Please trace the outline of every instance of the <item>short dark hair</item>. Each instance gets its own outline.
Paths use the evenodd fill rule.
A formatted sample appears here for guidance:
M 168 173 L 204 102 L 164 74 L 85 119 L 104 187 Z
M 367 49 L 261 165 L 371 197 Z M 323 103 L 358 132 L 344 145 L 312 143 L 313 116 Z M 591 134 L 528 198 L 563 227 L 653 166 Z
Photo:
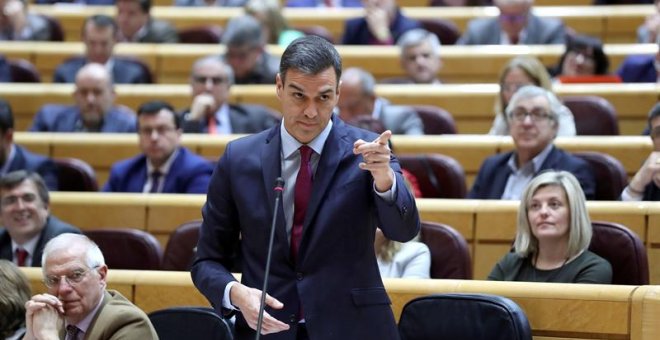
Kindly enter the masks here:
M 609 67 L 609 59 L 603 49 L 603 45 L 600 39 L 591 36 L 576 34 L 578 35 L 570 35 L 566 37 L 565 51 L 562 55 L 559 62 L 557 75 L 561 75 L 563 72 L 563 63 L 566 57 L 569 52 L 582 52 L 586 50 L 591 50 L 595 65 L 595 69 L 594 71 L 596 75 L 603 75 L 608 73 Z
M 290 43 L 282 55 L 281 59 L 279 72 L 282 82 L 284 82 L 286 74 L 289 69 L 294 69 L 309 75 L 315 75 L 320 73 L 330 67 L 334 68 L 338 87 L 342 71 L 342 61 L 340 55 L 332 44 L 323 38 L 313 35 L 298 38 Z
M 163 101 L 156 100 L 143 103 L 138 109 L 137 114 L 137 118 L 144 115 L 149 116 L 153 116 L 157 114 L 162 110 L 166 110 L 172 113 L 173 120 L 177 129 L 180 129 L 181 121 L 179 115 L 175 111 L 173 107 L 168 103 Z M 139 118 L 138 120 L 138 129 L 139 127 Z
M 150 9 L 152 6 L 151 0 L 117 0 L 116 2 L 124 1 L 129 2 L 137 2 L 139 5 L 141 10 L 145 13 L 150 13 Z
M 654 118 L 660 117 L 660 102 L 656 102 L 656 103 L 653 108 L 649 111 L 648 118 L 648 127 L 649 131 L 650 131 L 652 127 L 651 124 L 652 120 L 656 119 Z
M 10 103 L 3 99 L 0 99 L 0 132 L 4 134 L 10 129 L 14 129 L 14 121 L 12 109 Z
M 265 44 L 263 32 L 261 24 L 257 19 L 250 15 L 241 15 L 243 16 L 234 17 L 228 22 L 222 35 L 221 43 L 229 47 L 241 47 L 245 46 L 252 47 L 260 47 Z
M 49 192 L 47 187 L 42 177 L 38 173 L 24 170 L 16 170 L 18 171 L 13 171 L 6 174 L 0 178 L 0 190 L 10 190 L 15 188 L 20 185 L 27 180 L 31 180 L 35 185 L 37 189 L 39 197 L 44 203 L 47 207 L 49 204 Z
M 105 15 L 93 15 L 86 18 L 83 24 L 81 32 L 81 36 L 85 36 L 86 32 L 86 28 L 87 24 L 91 23 L 95 26 L 100 28 L 104 28 L 111 27 L 113 32 L 113 36 L 117 37 L 118 33 L 118 26 L 116 22 L 112 17 Z

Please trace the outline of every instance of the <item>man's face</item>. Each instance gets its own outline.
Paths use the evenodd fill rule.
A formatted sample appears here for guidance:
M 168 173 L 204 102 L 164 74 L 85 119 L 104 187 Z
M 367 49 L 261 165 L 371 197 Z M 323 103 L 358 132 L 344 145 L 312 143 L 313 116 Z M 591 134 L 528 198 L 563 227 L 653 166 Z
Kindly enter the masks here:
M 97 72 L 86 72 L 79 75 L 76 79 L 76 88 L 74 94 L 74 98 L 81 112 L 83 121 L 93 124 L 100 121 L 113 104 L 115 95 L 107 75 L 103 75 Z
M 99 27 L 89 22 L 85 27 L 84 37 L 83 37 L 86 48 L 86 56 L 89 61 L 101 64 L 105 64 L 112 55 L 114 46 L 116 42 L 112 27 Z
M 433 52 L 431 44 L 427 41 L 421 42 L 421 44 L 404 49 L 401 59 L 402 68 L 405 70 L 409 77 L 413 79 L 417 83 L 430 83 L 434 81 L 441 66 L 441 59 Z
M 281 102 L 284 126 L 288 132 L 299 142 L 305 144 L 311 141 L 320 134 L 327 125 L 332 116 L 333 109 L 337 102 L 339 95 L 335 70 L 331 67 L 315 75 L 309 75 L 294 69 L 287 70 L 284 82 L 279 73 L 276 78 L 276 89 L 278 98 Z
M 149 18 L 149 14 L 142 11 L 138 1 L 128 0 L 116 1 L 117 13 L 117 24 L 122 35 L 126 37 L 131 37 L 142 27 L 146 24 Z
M 244 45 L 245 46 L 228 46 L 225 55 L 225 60 L 232 68 L 237 79 L 238 78 L 243 78 L 250 74 L 255 68 L 263 51 L 261 47 Z
M 156 166 L 162 165 L 170 156 L 179 144 L 181 134 L 181 130 L 176 128 L 174 121 L 174 113 L 163 108 L 158 114 L 152 115 L 143 114 L 138 116 L 139 135 L 140 147 L 142 151 L 151 162 Z
M 224 68 L 221 64 L 208 62 L 193 69 L 191 81 L 192 94 L 193 98 L 200 94 L 205 93 L 210 94 L 218 107 L 229 100 L 229 91 L 230 87 L 228 78 Z
M 14 240 L 23 243 L 39 234 L 44 229 L 49 212 L 49 208 L 39 195 L 37 187 L 31 179 L 27 179 L 12 189 L 6 189 L 0 190 L 0 215 L 2 223 Z
M 62 302 L 65 313 L 64 317 L 68 323 L 76 323 L 80 321 L 92 312 L 101 299 L 106 285 L 107 265 L 96 268 L 89 268 L 85 258 L 85 247 L 78 244 L 75 244 L 69 248 L 57 250 L 49 254 L 44 265 L 45 282 L 51 281 L 58 282 L 47 289 L 48 293 L 57 297 Z
M 341 119 L 345 121 L 349 121 L 361 115 L 370 116 L 372 115 L 374 105 L 375 97 L 365 94 L 357 78 L 353 77 L 347 77 L 342 80 L 340 87 L 341 89 L 341 95 L 338 101 L 337 105 Z
M 653 142 L 654 150 L 655 151 L 660 151 L 660 116 L 658 116 L 651 120 L 650 133 Z
M 502 31 L 506 33 L 510 37 L 519 37 L 520 32 L 526 27 L 529 12 L 531 8 L 531 5 L 526 3 L 513 3 L 511 4 L 501 5 L 497 6 L 500 11 L 499 20 Z
M 509 118 L 510 132 L 516 146 L 517 152 L 527 154 L 533 157 L 542 151 L 548 145 L 553 141 L 557 131 L 557 122 L 548 118 L 551 112 L 549 103 L 545 96 L 538 96 L 519 100 L 517 104 L 513 109 L 514 115 L 519 114 L 523 119 Z

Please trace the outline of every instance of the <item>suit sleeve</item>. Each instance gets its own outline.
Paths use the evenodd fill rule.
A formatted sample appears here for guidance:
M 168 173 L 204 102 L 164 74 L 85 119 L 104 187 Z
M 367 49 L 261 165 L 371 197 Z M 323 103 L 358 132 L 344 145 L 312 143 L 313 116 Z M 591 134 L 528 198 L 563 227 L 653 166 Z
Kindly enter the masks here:
M 207 193 L 207 192 L 213 169 L 210 163 L 206 160 L 202 160 L 194 169 L 191 169 L 189 179 L 190 179 L 186 188 L 186 193 L 196 193 L 203 194 Z
M 45 120 L 46 111 L 44 107 L 42 107 L 37 113 L 34 118 L 33 121 L 32 125 L 29 129 L 29 131 L 38 132 L 45 132 L 49 131 L 48 126 Z
M 482 191 L 482 186 L 484 185 L 485 181 L 484 177 L 486 177 L 485 173 L 487 166 L 486 161 L 484 161 L 479 170 L 476 177 L 471 189 L 468 193 L 467 198 L 472 199 L 484 199 L 484 194 Z
M 103 192 L 116 192 L 117 190 L 117 176 L 116 171 L 117 171 L 115 167 L 111 167 L 110 175 L 107 181 L 104 185 L 101 190 Z
M 596 189 L 596 184 L 592 168 L 587 162 L 577 158 L 574 164 L 574 168 L 570 171 L 578 180 L 581 186 L 587 200 L 591 200 L 595 199 Z
M 413 195 L 406 186 L 399 164 L 395 157 L 391 161 L 391 166 L 394 171 L 397 185 L 393 202 L 389 202 L 382 198 L 373 189 L 373 193 L 378 215 L 378 224 L 384 235 L 389 239 L 401 242 L 406 242 L 410 240 L 418 234 L 420 229 L 420 221 L 418 212 Z
M 58 175 L 58 170 L 56 166 L 52 160 L 47 159 L 37 168 L 36 172 L 40 174 L 44 180 L 49 190 L 55 191 L 59 190 Z
M 564 24 L 560 21 L 556 22 L 552 22 L 551 29 L 548 36 L 546 44 L 565 44 L 565 40 L 566 34 Z

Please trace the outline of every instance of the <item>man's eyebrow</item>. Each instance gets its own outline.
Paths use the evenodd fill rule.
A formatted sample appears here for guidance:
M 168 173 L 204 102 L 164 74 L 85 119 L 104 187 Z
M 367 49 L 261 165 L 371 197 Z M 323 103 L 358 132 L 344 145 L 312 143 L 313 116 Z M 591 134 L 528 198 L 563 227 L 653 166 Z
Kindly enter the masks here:
M 288 86 L 293 88 L 298 91 L 303 92 L 304 92 L 304 89 L 295 84 L 291 83 Z

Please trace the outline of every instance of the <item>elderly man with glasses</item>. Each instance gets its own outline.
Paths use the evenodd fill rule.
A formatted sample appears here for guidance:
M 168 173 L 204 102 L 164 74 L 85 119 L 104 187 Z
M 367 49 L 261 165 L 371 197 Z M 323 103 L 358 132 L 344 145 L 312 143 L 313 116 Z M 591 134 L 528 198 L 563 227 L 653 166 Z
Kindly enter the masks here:
M 636 174 L 622 193 L 621 199 L 625 201 L 660 201 L 660 103 L 656 103 L 649 113 L 648 122 L 648 126 L 653 145 L 653 150 L 644 162 Z
M 92 339 L 139 339 L 144 340 L 159 339 L 146 314 L 115 290 L 106 290 L 106 281 L 108 270 L 102 253 L 96 244 L 85 236 L 73 234 L 62 234 L 48 242 L 44 250 L 42 270 L 47 293 L 35 295 L 26 304 L 26 340 L 64 339 L 69 340 Z
M 230 88 L 234 81 L 234 75 L 231 67 L 216 56 L 200 58 L 193 65 L 190 80 L 192 98 L 192 104 L 190 108 L 182 112 L 183 120 L 182 126 L 185 133 L 233 134 L 243 134 L 260 132 L 273 126 L 278 122 L 278 118 L 269 112 L 265 107 L 258 105 L 235 105 L 229 103 Z
M 554 146 L 554 142 L 559 126 L 558 115 L 562 105 L 554 94 L 542 88 L 534 86 L 524 86 L 515 93 L 506 109 L 506 114 L 510 131 L 515 147 L 514 151 L 498 154 L 487 158 L 482 164 L 468 197 L 480 199 L 505 199 L 518 200 L 527 184 L 540 172 L 547 169 L 564 170 L 573 173 L 580 183 L 587 199 L 593 199 L 595 194 L 595 181 L 590 164 Z
M 535 15 L 532 11 L 534 0 L 494 0 L 493 2 L 500 12 L 497 17 L 480 18 L 472 20 L 463 36 L 459 39 L 458 44 L 473 45 L 520 45 L 565 44 L 565 28 L 561 20 L 553 18 L 542 18 Z

